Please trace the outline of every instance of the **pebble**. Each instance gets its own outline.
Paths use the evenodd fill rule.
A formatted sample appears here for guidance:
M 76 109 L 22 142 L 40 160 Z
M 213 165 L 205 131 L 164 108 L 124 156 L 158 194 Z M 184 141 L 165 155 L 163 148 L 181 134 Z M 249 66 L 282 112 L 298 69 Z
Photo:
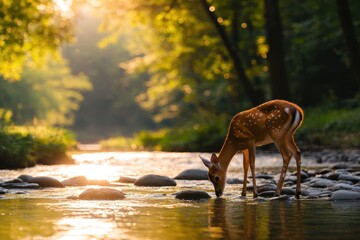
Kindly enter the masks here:
M 134 184 L 137 186 L 149 186 L 153 187 L 168 186 L 175 186 L 177 185 L 175 181 L 175 180 L 166 176 L 162 176 L 153 174 L 149 174 L 147 175 L 146 175 L 137 179 Z
M 187 169 L 178 174 L 174 179 L 179 180 L 208 180 L 208 171 L 201 169 Z
M 332 191 L 343 190 L 352 190 L 354 187 L 352 185 L 344 183 L 337 183 L 332 187 L 328 189 Z
M 131 183 L 131 184 L 135 183 L 137 179 L 135 178 L 128 177 L 122 176 L 121 175 L 118 181 L 118 182 L 123 183 Z
M 255 174 L 255 178 L 260 179 L 273 179 L 274 177 L 272 175 L 268 174 Z
M 23 182 L 21 183 L 3 183 L 2 182 L 1 187 L 9 189 L 40 189 L 39 184 L 35 183 L 29 183 Z
M 29 175 L 24 174 L 17 177 L 22 180 L 24 182 L 29 182 L 29 180 L 30 180 L 34 177 Z
M 73 177 L 65 180 L 61 182 L 64 186 L 86 186 L 88 183 L 88 181 L 86 177 L 84 176 L 75 176 L 77 177 Z
M 8 193 L 8 189 L 0 187 L 0 194 L 4 194 Z
M 177 199 L 186 200 L 195 200 L 208 199 L 212 197 L 208 194 L 208 193 L 204 191 L 192 190 L 183 190 L 185 191 L 178 192 L 175 194 L 175 198 Z
M 123 199 L 125 198 L 125 194 L 122 192 L 115 189 L 107 188 L 91 188 L 86 190 L 79 195 L 79 199 L 84 200 L 118 200 Z
M 229 184 L 243 184 L 244 182 L 244 181 L 238 178 L 231 178 L 227 179 L 226 183 Z M 249 183 L 249 181 L 246 182 Z
M 314 178 L 310 181 L 310 185 L 311 187 L 322 188 L 331 187 L 335 185 L 335 182 L 333 180 L 318 178 Z
M 342 180 L 351 181 L 351 182 L 356 183 L 360 181 L 360 177 L 356 176 L 354 176 L 347 174 L 340 174 L 338 178 L 338 180 Z
M 330 200 L 360 200 L 360 193 L 358 192 L 346 190 L 340 190 L 336 191 L 331 195 Z
M 41 176 L 37 177 L 33 177 L 27 182 L 30 183 L 34 183 L 38 184 L 41 188 L 55 187 L 56 188 L 63 188 L 65 187 L 61 182 L 54 178 L 45 176 Z

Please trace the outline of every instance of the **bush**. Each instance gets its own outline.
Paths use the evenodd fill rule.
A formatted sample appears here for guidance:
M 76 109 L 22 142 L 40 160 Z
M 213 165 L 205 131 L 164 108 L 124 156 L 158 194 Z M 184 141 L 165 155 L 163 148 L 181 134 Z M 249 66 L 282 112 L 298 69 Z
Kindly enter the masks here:
M 166 128 L 155 131 L 142 131 L 137 134 L 131 139 L 119 137 L 117 138 L 111 138 L 106 140 L 100 141 L 102 148 L 107 150 L 111 149 L 124 150 L 141 150 L 146 149 L 146 150 L 169 151 L 188 151 L 192 152 L 197 151 L 219 151 L 226 136 L 227 123 L 222 123 L 218 122 L 204 125 L 195 125 L 171 129 Z
M 21 168 L 33 166 L 36 164 L 50 164 L 73 163 L 73 160 L 67 156 L 66 152 L 70 147 L 74 146 L 76 142 L 73 134 L 67 130 L 47 127 L 35 127 L 13 126 L 6 127 L 2 127 L 0 134 L 0 168 Z
M 330 104 L 319 106 L 315 108 L 305 109 L 305 119 L 303 125 L 299 130 L 298 136 L 297 138 L 307 144 L 324 145 L 331 147 L 339 148 L 360 147 L 360 107 L 359 103 L 351 101 L 341 102 L 335 104 Z
M 10 134 L 1 129 L 0 132 L 0 168 L 5 168 L 9 169 L 30 167 L 35 165 L 35 159 L 32 154 L 33 148 L 33 140 L 30 135 L 24 136 L 18 133 L 14 133 Z

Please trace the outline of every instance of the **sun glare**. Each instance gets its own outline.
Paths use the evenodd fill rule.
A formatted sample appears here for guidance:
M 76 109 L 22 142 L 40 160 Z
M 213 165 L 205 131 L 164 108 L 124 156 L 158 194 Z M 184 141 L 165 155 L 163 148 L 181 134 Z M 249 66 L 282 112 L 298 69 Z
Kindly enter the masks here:
M 55 0 L 56 5 L 58 9 L 62 12 L 66 14 L 70 12 L 71 8 L 72 0 Z

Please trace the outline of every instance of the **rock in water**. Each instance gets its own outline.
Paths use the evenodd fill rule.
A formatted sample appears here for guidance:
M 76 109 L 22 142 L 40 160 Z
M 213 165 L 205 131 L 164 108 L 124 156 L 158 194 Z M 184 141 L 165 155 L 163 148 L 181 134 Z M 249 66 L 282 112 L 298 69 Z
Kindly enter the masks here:
M 208 194 L 208 193 L 204 191 L 190 190 L 184 190 L 186 191 L 182 191 L 175 194 L 175 198 L 177 199 L 186 200 L 195 200 L 208 199 L 212 197 Z
M 64 188 L 65 186 L 59 181 L 58 180 L 51 177 L 41 176 L 37 177 L 34 177 L 32 178 L 27 182 L 32 183 L 36 183 L 42 188 L 53 187 L 60 188 Z
M 86 190 L 79 195 L 79 199 L 84 200 L 120 200 L 125 198 L 125 194 L 122 192 L 114 189 L 108 188 L 92 188 Z
M 206 170 L 200 169 L 187 169 L 178 174 L 174 179 L 181 180 L 208 180 L 208 173 Z
M 88 182 L 86 177 L 84 176 L 77 176 L 75 177 L 74 177 L 67 179 L 61 182 L 65 186 L 86 186 Z
M 1 186 L 2 187 L 9 189 L 11 188 L 12 189 L 39 189 L 39 184 L 35 183 L 29 183 L 23 182 L 21 183 L 2 183 Z
M 133 183 L 131 184 L 135 183 L 137 179 L 135 178 L 128 177 L 122 176 L 121 175 L 118 181 L 118 182 L 123 183 Z
M 360 193 L 358 192 L 347 190 L 338 190 L 331 195 L 330 200 L 360 200 Z
M 137 186 L 149 186 L 153 187 L 168 186 L 176 186 L 176 181 L 168 177 L 164 176 L 157 175 L 153 174 L 148 174 L 136 180 L 134 184 Z
M 18 178 L 22 180 L 24 182 L 29 182 L 29 180 L 33 178 L 32 176 L 24 174 L 23 174 L 18 177 Z

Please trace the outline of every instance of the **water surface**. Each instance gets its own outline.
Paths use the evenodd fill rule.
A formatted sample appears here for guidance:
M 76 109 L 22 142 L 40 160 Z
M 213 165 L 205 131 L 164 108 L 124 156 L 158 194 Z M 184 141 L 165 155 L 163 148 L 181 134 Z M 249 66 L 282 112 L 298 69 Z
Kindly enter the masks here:
M 215 197 L 211 183 L 207 181 L 177 181 L 178 186 L 161 188 L 137 187 L 131 184 L 121 184 L 114 182 L 121 176 L 137 177 L 151 173 L 173 177 L 181 171 L 190 168 L 204 168 L 196 153 L 169 153 L 135 152 L 133 153 L 99 153 L 74 155 L 77 165 L 41 166 L 27 169 L 11 171 L 5 170 L 0 171 L 0 181 L 9 180 L 21 174 L 29 174 L 35 176 L 51 176 L 61 180 L 76 176 L 83 175 L 90 179 L 106 179 L 115 184 L 110 187 L 123 191 L 126 195 L 126 199 L 118 201 L 87 201 L 66 199 L 72 195 L 78 195 L 84 190 L 95 186 L 77 187 L 69 187 L 62 189 L 51 188 L 31 191 L 13 190 L 0 198 L 0 239 L 7 239 L 357 239 L 360 234 L 360 202 L 337 202 L 314 200 L 291 200 L 287 201 L 253 200 L 250 192 L 248 198 L 240 198 L 240 185 L 227 185 L 225 196 L 219 199 Z M 186 189 L 203 190 L 211 193 L 212 199 L 196 202 L 176 200 L 173 193 Z M 280 155 L 257 155 L 257 171 L 273 171 L 281 166 Z M 241 177 L 242 171 L 241 156 L 236 156 L 230 166 L 229 177 Z M 304 159 L 303 164 L 306 168 L 317 167 L 311 159 Z

